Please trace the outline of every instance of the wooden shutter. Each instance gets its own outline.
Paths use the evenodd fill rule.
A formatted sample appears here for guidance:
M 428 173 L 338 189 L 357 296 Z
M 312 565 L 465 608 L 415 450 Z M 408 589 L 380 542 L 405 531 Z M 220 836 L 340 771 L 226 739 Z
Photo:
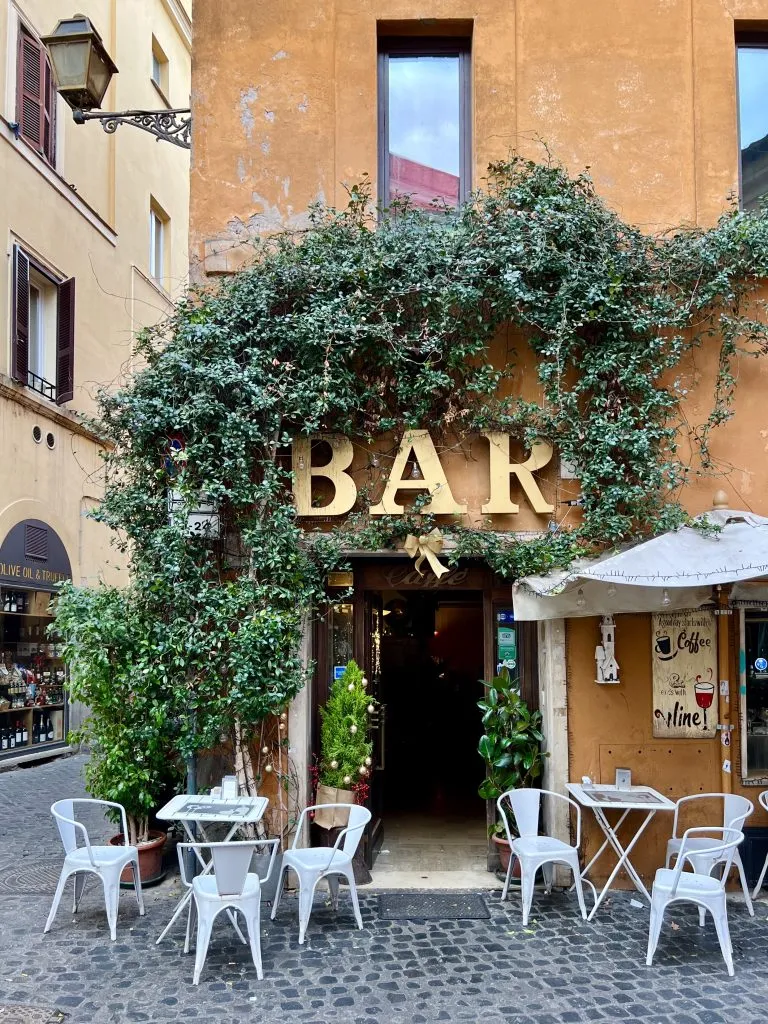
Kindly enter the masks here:
M 29 341 L 29 259 L 18 246 L 14 246 L 13 316 L 12 331 L 12 363 L 11 370 L 13 378 L 25 385 L 28 383 Z
M 21 137 L 38 152 L 44 153 L 45 89 L 45 81 L 46 61 L 44 47 L 30 34 L 22 26 L 19 31 L 19 44 L 17 66 L 17 120 Z
M 57 329 L 56 367 L 56 400 L 58 404 L 71 400 L 73 396 L 74 333 L 75 329 L 75 278 L 63 281 L 58 290 Z

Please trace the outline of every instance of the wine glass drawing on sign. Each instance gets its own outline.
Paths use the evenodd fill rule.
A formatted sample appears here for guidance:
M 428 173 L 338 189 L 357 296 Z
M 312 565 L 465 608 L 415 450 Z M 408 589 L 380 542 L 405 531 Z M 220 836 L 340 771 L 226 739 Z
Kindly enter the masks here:
M 713 681 L 702 680 L 701 676 L 697 674 L 694 686 L 694 692 L 696 703 L 702 710 L 704 714 L 705 726 L 707 722 L 707 711 L 711 706 L 713 701 L 715 689 L 715 685 Z

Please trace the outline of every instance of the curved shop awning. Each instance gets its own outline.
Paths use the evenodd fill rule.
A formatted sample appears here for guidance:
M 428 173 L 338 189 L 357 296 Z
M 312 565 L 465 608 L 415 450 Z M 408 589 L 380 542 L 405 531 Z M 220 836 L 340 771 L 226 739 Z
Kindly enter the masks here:
M 63 580 L 71 578 L 71 566 L 64 544 L 52 527 L 40 520 L 29 519 L 18 523 L 10 530 L 0 546 L 0 584 L 4 587 L 17 587 L 51 592 Z
M 700 607 L 712 599 L 712 587 L 768 577 L 768 518 L 739 510 L 718 509 L 695 517 L 703 525 L 708 522 L 721 528 L 717 534 L 686 526 L 597 559 L 577 561 L 567 570 L 542 576 L 527 577 L 513 586 L 513 600 L 516 620 L 533 620 Z

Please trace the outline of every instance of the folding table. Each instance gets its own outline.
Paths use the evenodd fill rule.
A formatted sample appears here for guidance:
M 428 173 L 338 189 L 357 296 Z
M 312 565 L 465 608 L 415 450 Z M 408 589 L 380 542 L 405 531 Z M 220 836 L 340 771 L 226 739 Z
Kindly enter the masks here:
M 601 891 L 596 894 L 595 904 L 588 916 L 588 921 L 592 919 L 622 867 L 624 867 L 637 890 L 643 894 L 650 904 L 652 898 L 630 860 L 629 855 L 640 837 L 658 811 L 674 811 L 675 803 L 649 786 L 633 786 L 629 789 L 619 789 L 614 785 L 597 784 L 589 786 L 579 783 L 567 783 L 566 788 L 575 800 L 585 808 L 591 810 L 606 839 L 580 875 L 595 889 L 585 877 L 592 866 L 610 845 L 618 857 L 618 861 Z M 633 811 L 644 815 L 627 845 L 623 846 L 618 837 L 618 830 Z M 606 814 L 610 809 L 622 812 L 617 822 L 612 826 Z
M 190 825 L 196 825 L 204 842 L 209 842 L 202 823 L 225 823 L 231 826 L 223 841 L 230 842 L 241 827 L 257 823 L 261 820 L 268 805 L 268 799 L 264 797 L 250 797 L 242 796 L 227 798 L 181 794 L 173 798 L 156 813 L 157 819 L 181 822 L 191 843 L 200 842 Z M 159 944 L 192 898 L 192 889 L 189 889 L 178 905 L 172 917 L 156 941 Z M 194 851 L 203 869 L 202 874 L 210 873 L 213 866 L 212 861 L 205 862 L 199 851 Z M 230 919 L 243 942 L 245 941 L 234 917 L 230 912 Z M 189 926 L 184 950 L 188 952 L 189 938 Z

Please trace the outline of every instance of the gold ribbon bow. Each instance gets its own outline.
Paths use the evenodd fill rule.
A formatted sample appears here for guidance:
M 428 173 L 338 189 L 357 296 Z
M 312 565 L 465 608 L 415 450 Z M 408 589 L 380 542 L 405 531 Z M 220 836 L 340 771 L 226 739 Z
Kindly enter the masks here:
M 442 564 L 436 556 L 442 551 L 444 543 L 442 535 L 439 529 L 435 527 L 427 534 L 421 534 L 418 538 L 410 533 L 406 538 L 404 544 L 404 548 L 409 557 L 416 559 L 414 568 L 420 575 L 424 575 L 420 567 L 424 560 L 427 560 L 435 575 L 439 578 L 444 574 L 450 571 L 448 567 Z

